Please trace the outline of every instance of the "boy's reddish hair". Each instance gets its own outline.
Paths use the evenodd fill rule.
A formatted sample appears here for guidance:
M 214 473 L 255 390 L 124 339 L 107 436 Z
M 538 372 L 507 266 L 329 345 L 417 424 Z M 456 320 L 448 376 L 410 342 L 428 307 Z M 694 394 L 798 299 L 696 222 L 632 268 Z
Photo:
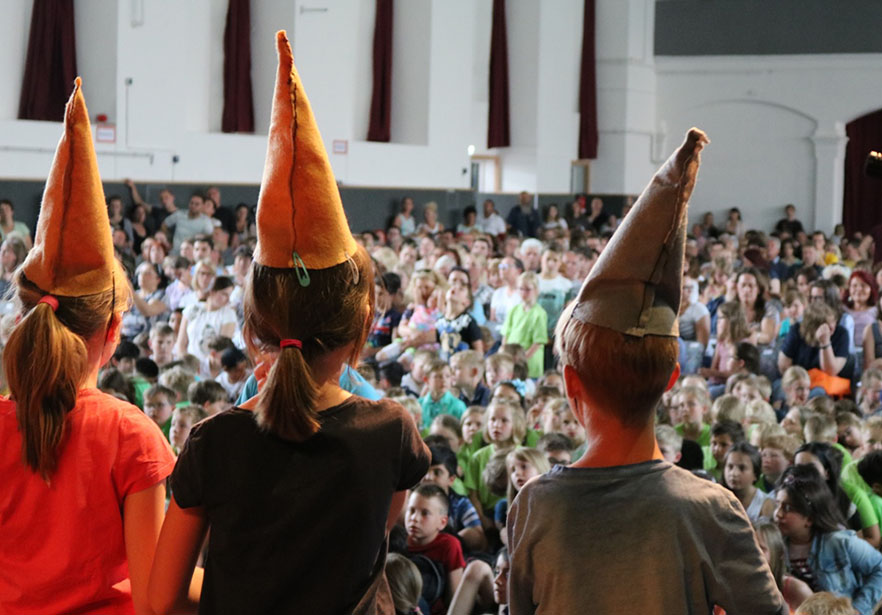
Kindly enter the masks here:
M 561 366 L 569 366 L 575 370 L 587 394 L 594 400 L 603 404 L 606 410 L 617 415 L 624 425 L 641 425 L 650 416 L 667 387 L 678 360 L 679 347 L 676 337 L 647 335 L 642 338 L 621 333 L 607 328 L 585 323 L 569 317 L 575 305 L 574 301 L 562 312 L 555 334 L 555 351 L 559 358 Z

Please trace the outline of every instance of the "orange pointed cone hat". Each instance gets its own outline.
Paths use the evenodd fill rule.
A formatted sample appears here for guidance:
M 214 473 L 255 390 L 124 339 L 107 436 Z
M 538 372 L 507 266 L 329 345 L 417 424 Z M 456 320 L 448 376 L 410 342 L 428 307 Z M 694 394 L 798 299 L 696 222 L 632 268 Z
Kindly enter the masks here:
M 307 96 L 293 62 L 292 50 L 285 32 L 280 30 L 276 36 L 279 63 L 274 93 L 266 159 L 256 215 L 258 240 L 254 258 L 260 264 L 274 268 L 324 269 L 346 262 L 355 252 L 357 247 L 345 216 L 338 188 Z
M 674 337 L 678 335 L 678 323 L 687 219 L 688 202 L 694 187 L 700 162 L 699 152 L 709 141 L 702 131 L 692 127 L 684 142 L 656 173 L 613 236 L 584 282 L 571 316 L 583 322 L 639 337 L 653 335 Z
M 33 247 L 22 266 L 24 275 L 38 287 L 52 295 L 76 297 L 104 292 L 112 288 L 116 262 L 104 193 L 99 173 L 88 114 L 78 77 L 65 111 L 64 132 L 59 142 L 45 187 Z

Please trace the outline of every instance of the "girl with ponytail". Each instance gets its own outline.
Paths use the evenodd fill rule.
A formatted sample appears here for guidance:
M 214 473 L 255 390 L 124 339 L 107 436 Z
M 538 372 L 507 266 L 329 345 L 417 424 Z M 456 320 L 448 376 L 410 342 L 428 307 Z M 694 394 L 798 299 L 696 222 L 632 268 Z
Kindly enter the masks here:
M 278 34 L 280 60 L 265 169 L 257 211 L 258 244 L 244 290 L 244 338 L 255 362 L 270 366 L 255 398 L 194 425 L 169 482 L 173 495 L 159 541 L 150 581 L 151 606 L 158 614 L 198 608 L 201 613 L 375 613 L 392 604 L 384 569 L 388 531 L 399 517 L 406 490 L 420 481 L 429 467 L 430 456 L 407 410 L 391 400 L 370 401 L 347 392 L 338 384 L 345 363 L 359 359 L 374 313 L 374 276 L 371 258 L 352 238 L 324 148 L 293 62 L 286 37 Z M 209 542 L 202 588 L 190 581 L 207 532 Z
M 33 248 L 12 282 L 17 319 L 4 350 L 3 362 L 11 396 L 0 400 L 0 611 L 10 615 L 25 613 L 149 613 L 147 583 L 164 510 L 165 482 L 174 465 L 174 454 L 156 425 L 134 406 L 97 390 L 98 369 L 110 359 L 119 341 L 121 317 L 131 301 L 124 271 L 115 259 L 104 199 L 91 140 L 91 132 L 78 81 L 66 111 L 65 128 L 46 187 Z

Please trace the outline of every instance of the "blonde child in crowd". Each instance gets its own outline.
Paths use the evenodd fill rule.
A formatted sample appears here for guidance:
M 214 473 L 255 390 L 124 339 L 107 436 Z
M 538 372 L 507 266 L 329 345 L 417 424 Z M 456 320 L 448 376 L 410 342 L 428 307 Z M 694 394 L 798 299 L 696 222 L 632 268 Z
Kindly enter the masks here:
M 762 552 L 769 564 L 779 590 L 790 608 L 791 612 L 799 607 L 805 599 L 812 595 L 812 590 L 805 582 L 789 574 L 789 561 L 787 551 L 783 539 L 776 523 L 768 519 L 753 523 L 758 543 Z
M 422 591 L 423 581 L 419 570 L 413 562 L 405 556 L 398 553 L 389 553 L 386 559 L 385 568 L 385 574 L 388 581 L 393 604 L 396 613 L 409 614 L 419 613 L 419 603 Z
M 497 452 L 515 448 L 523 441 L 526 433 L 526 424 L 523 410 L 512 402 L 503 400 L 493 400 L 487 407 L 485 413 L 484 439 L 490 443 L 476 452 L 470 461 L 463 483 L 469 491 L 469 496 L 480 516 L 485 529 L 493 528 L 493 508 L 502 497 L 494 494 L 483 478 L 484 469 L 491 457 Z
M 453 536 L 441 531 L 448 525 L 449 501 L 443 489 L 434 484 L 422 483 L 411 491 L 405 510 L 405 523 L 407 534 L 407 545 L 409 553 L 422 555 L 442 566 L 446 576 L 445 597 L 434 602 L 430 606 L 432 615 L 444 614 L 462 578 L 462 574 L 466 565 L 459 540 Z
M 176 392 L 160 384 L 149 387 L 144 393 L 144 412 L 150 418 L 159 426 L 166 438 L 170 440 L 170 434 L 172 414 L 175 407 Z
M 682 386 L 674 397 L 671 412 L 671 421 L 677 433 L 684 438 L 692 440 L 703 446 L 710 446 L 710 426 L 706 420 L 710 407 L 710 398 L 706 389 L 693 386 Z
M 188 396 L 189 387 L 195 380 L 194 373 L 181 365 L 179 365 L 161 372 L 158 380 L 159 384 L 171 390 L 174 395 L 172 402 L 175 405 L 189 405 Z
M 148 342 L 151 352 L 150 358 L 161 368 L 174 360 L 174 348 L 176 337 L 174 330 L 168 325 L 164 323 L 160 323 L 153 326 L 150 330 Z
M 788 368 L 784 373 L 782 377 L 781 385 L 785 395 L 785 400 L 777 414 L 780 421 L 786 415 L 790 408 L 802 406 L 808 402 L 809 396 L 811 390 L 810 379 L 807 371 L 803 367 L 794 365 Z
M 802 442 L 785 432 L 782 428 L 774 432 L 771 431 L 761 439 L 760 446 L 762 475 L 758 484 L 766 493 L 771 493 L 778 485 L 780 478 L 788 467 L 793 464 L 795 452 Z
M 764 400 L 761 392 L 758 378 L 752 374 L 734 374 L 727 382 L 727 390 L 729 387 L 729 381 L 732 382 L 730 393 L 734 395 L 738 398 L 745 404 L 755 400 Z
M 796 610 L 795 615 L 853 615 L 857 612 L 854 607 L 851 599 L 845 596 L 837 595 L 831 592 L 824 591 L 813 594 L 804 600 Z
M 882 370 L 874 368 L 868 368 L 862 373 L 860 386 L 856 400 L 861 412 L 865 417 L 873 415 L 879 412 L 882 406 Z
M 438 414 L 449 414 L 459 419 L 467 406 L 454 396 L 450 391 L 449 383 L 450 379 L 450 367 L 439 359 L 435 359 L 426 371 L 427 393 L 420 400 L 420 405 L 423 409 L 423 427 L 428 428 Z
M 460 390 L 459 399 L 469 406 L 485 406 L 489 403 L 492 393 L 491 388 L 483 384 L 484 370 L 484 360 L 481 354 L 474 350 L 463 350 L 453 355 L 450 362 L 452 374 L 455 385 Z
M 435 331 L 435 323 L 441 315 L 441 309 L 446 288 L 444 280 L 436 273 L 429 269 L 422 269 L 415 272 L 410 282 L 407 293 L 412 301 L 403 314 L 397 329 L 397 337 L 402 338 L 402 348 L 419 346 L 432 350 L 437 350 L 437 343 L 424 344 L 419 342 L 423 339 L 425 333 Z
M 837 425 L 834 417 L 826 414 L 814 413 L 809 416 L 805 422 L 803 434 L 805 443 L 813 443 L 815 442 L 828 444 L 839 451 L 842 456 L 841 468 L 853 461 L 850 453 L 844 446 L 837 442 Z
M 200 421 L 207 418 L 208 414 L 199 406 L 195 405 L 191 405 L 175 408 L 172 413 L 170 431 L 170 442 L 176 454 L 182 450 L 193 426 Z
M 419 403 L 418 400 L 410 396 L 401 396 L 397 397 L 392 397 L 391 399 L 402 405 L 406 409 L 413 420 L 418 430 L 422 430 L 422 408 Z
M 506 466 L 508 477 L 508 484 L 506 494 L 506 499 L 497 502 L 494 513 L 494 520 L 502 541 L 506 544 L 506 536 L 505 529 L 508 511 L 518 492 L 528 481 L 550 470 L 550 466 L 545 455 L 539 449 L 522 447 L 512 450 L 506 457 Z
M 778 338 L 785 338 L 790 328 L 801 321 L 805 308 L 805 297 L 797 290 L 793 289 L 785 292 L 783 296 L 783 309 L 781 313 L 782 320 L 780 325 Z
M 414 354 L 411 364 L 411 370 L 402 378 L 401 385 L 408 393 L 417 397 L 425 395 L 427 368 L 435 357 L 435 353 L 427 349 L 419 349 Z
M 485 378 L 487 386 L 493 390 L 499 382 L 511 381 L 514 377 L 514 360 L 510 355 L 500 352 L 489 356 L 485 361 Z
M 758 450 L 746 442 L 740 442 L 733 445 L 728 451 L 724 459 L 723 484 L 733 492 L 741 503 L 751 521 L 755 522 L 761 518 L 770 518 L 775 508 L 774 498 L 755 486 L 761 472 L 761 456 Z
M 538 276 L 532 272 L 525 272 L 518 277 L 518 289 L 521 299 L 521 303 L 513 307 L 507 314 L 501 332 L 504 344 L 515 343 L 523 347 L 527 358 L 528 378 L 540 378 L 544 372 L 544 347 L 548 343 L 547 318 L 545 310 L 537 304 L 538 294 Z
M 460 420 L 461 429 L 464 443 L 460 450 L 460 454 L 461 460 L 465 454 L 465 460 L 469 461 L 475 452 L 489 443 L 484 440 L 484 429 L 485 407 L 477 406 L 469 406 L 463 414 Z
M 864 446 L 863 431 L 863 423 L 859 417 L 852 413 L 847 411 L 841 411 L 836 414 L 835 419 L 837 430 L 837 443 L 845 447 L 850 454 L 854 455 L 856 450 L 860 449 Z
M 675 464 L 680 461 L 682 455 L 681 451 L 684 438 L 670 425 L 662 424 L 656 426 L 655 430 L 655 434 L 658 445 L 664 460 L 670 463 Z

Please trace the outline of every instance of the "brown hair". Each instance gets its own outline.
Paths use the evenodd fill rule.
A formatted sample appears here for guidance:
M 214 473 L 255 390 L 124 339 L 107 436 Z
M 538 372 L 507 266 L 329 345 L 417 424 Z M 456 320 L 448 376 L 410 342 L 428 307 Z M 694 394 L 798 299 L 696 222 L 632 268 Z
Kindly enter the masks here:
M 570 316 L 575 305 L 575 300 L 562 313 L 555 331 L 555 350 L 559 357 L 561 367 L 569 365 L 577 372 L 586 393 L 615 413 L 624 425 L 636 425 L 645 421 L 652 413 L 666 388 L 677 362 L 679 349 L 677 338 L 650 335 L 640 338 L 602 327 L 584 323 Z
M 112 312 L 119 315 L 128 308 L 129 288 L 121 269 L 117 267 L 115 289 L 79 297 L 56 296 L 58 307 L 55 312 L 48 304 L 39 302 L 47 293 L 33 284 L 20 269 L 15 278 L 17 311 L 22 318 L 10 333 L 4 352 L 4 367 L 11 394 L 16 403 L 16 416 L 22 439 L 22 459 L 25 464 L 48 481 L 56 469 L 65 434 L 65 417 L 75 406 L 78 391 L 90 369 L 87 340 L 109 328 Z
M 315 406 L 320 386 L 314 379 L 312 366 L 320 357 L 354 342 L 353 352 L 348 362 L 355 363 L 367 336 L 370 323 L 366 316 L 374 313 L 374 275 L 371 259 L 360 246 L 349 260 L 330 268 L 308 271 L 308 284 L 304 287 L 300 282 L 301 270 L 272 268 L 254 262 L 244 290 L 244 322 L 243 333 L 248 347 L 254 356 L 266 350 L 275 350 L 279 354 L 269 372 L 256 408 L 256 420 L 264 428 L 283 438 L 294 441 L 306 440 L 321 428 Z M 291 347 L 278 351 L 281 339 L 299 339 L 303 348 Z

